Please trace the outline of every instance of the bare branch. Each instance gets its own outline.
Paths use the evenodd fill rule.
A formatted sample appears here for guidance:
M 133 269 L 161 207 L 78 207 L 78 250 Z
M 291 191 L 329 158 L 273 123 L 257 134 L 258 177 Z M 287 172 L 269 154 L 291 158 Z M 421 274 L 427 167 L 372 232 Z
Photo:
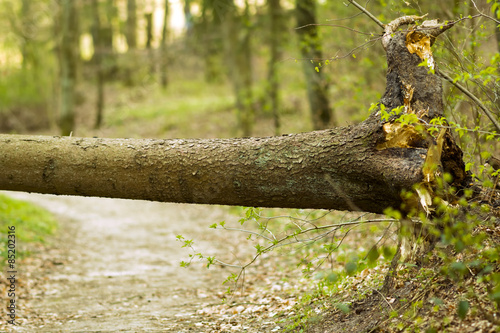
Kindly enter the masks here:
M 235 268 L 241 269 L 244 269 L 244 267 L 239 265 L 229 264 L 221 261 L 217 259 L 214 259 L 214 260 L 216 263 L 216 265 Z
M 487 18 L 497 23 L 498 24 L 500 24 L 500 21 L 497 19 L 496 19 L 493 17 L 483 13 L 478 7 L 474 0 L 471 0 L 475 8 L 479 14 L 479 15 Z
M 348 0 L 348 1 L 364 13 L 371 19 L 376 23 L 383 29 L 385 29 L 385 25 L 372 14 L 367 10 L 356 2 L 357 1 L 352 0 Z
M 473 101 L 478 105 L 478 106 L 485 114 L 491 121 L 499 132 L 500 132 L 500 124 L 496 118 L 483 103 L 472 93 L 464 87 L 457 82 L 454 82 L 454 81 L 450 76 L 443 72 L 438 70 L 437 73 L 443 78 L 452 84 L 460 90 Z
M 247 233 L 261 237 L 271 242 L 275 241 L 274 240 L 260 233 L 259 233 L 245 229 L 235 228 L 222 227 L 224 228 L 220 228 L 221 229 L 233 231 L 237 231 Z M 215 228 L 218 229 L 220 229 L 219 228 Z
M 421 123 L 425 126 L 428 127 L 443 128 L 453 130 L 457 128 L 453 126 L 447 126 L 435 124 L 431 124 L 427 122 L 423 119 L 422 118 L 418 118 Z M 500 133 L 496 133 L 488 131 L 472 129 L 463 127 L 460 127 L 460 130 L 463 130 L 467 132 L 475 132 L 483 134 L 496 136 L 500 136 Z
M 322 26 L 337 27 L 346 29 L 360 34 L 371 36 L 373 35 L 372 33 L 368 33 L 357 30 L 354 29 L 346 26 L 333 24 L 323 24 L 313 23 L 309 24 L 294 28 L 297 30 L 311 26 Z

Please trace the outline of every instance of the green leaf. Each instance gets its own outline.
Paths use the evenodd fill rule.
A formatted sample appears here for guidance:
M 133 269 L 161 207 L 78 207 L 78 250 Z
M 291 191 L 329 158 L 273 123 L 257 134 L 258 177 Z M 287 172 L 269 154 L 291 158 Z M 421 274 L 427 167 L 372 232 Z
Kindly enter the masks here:
M 381 249 L 383 249 L 383 254 L 385 259 L 391 259 L 394 255 L 395 253 L 389 246 L 385 246 Z
M 464 320 L 468 312 L 470 306 L 469 302 L 465 300 L 460 300 L 457 307 L 457 313 L 460 319 Z
M 388 208 L 386 208 L 383 213 L 389 217 L 391 217 L 398 220 L 402 218 L 402 216 L 401 212 L 390 207 Z
M 214 265 L 215 257 L 208 257 L 206 258 L 207 260 L 207 266 L 205 267 L 209 268 L 213 263 Z
M 350 312 L 350 308 L 348 304 L 344 303 L 338 303 L 334 305 L 336 306 L 335 307 L 342 311 L 342 312 L 346 314 Z
M 374 262 L 378 259 L 380 255 L 378 250 L 376 246 L 373 246 L 369 251 L 367 255 L 367 258 L 369 262 Z
M 354 275 L 357 269 L 357 264 L 354 262 L 350 261 L 345 264 L 345 269 L 348 275 L 352 276 L 353 275 Z
M 462 273 L 462 274 L 466 272 L 467 270 L 467 268 L 465 264 L 461 262 L 455 262 L 451 264 L 450 267 L 453 270 Z
M 329 274 L 326 278 L 327 281 L 331 283 L 333 283 L 337 281 L 338 279 L 338 275 L 335 273 L 333 272 Z

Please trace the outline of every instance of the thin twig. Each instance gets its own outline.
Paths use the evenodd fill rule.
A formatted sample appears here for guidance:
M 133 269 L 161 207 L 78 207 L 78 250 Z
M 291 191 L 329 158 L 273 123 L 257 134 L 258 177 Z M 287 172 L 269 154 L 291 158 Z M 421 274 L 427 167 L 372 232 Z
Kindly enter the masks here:
M 282 243 L 291 238 L 293 238 L 311 231 L 324 229 L 329 228 L 339 228 L 342 226 L 348 226 L 352 225 L 356 226 L 361 224 L 379 222 L 392 222 L 396 221 L 393 219 L 374 219 L 370 220 L 356 222 L 354 221 L 336 224 L 325 226 L 313 227 L 302 231 L 298 233 L 294 233 L 286 236 L 278 240 L 273 241 L 273 243 L 262 249 L 257 253 L 257 255 L 252 258 L 250 262 L 243 266 L 243 270 L 244 269 L 254 263 L 258 258 L 262 254 L 268 252 L 273 249 L 282 245 Z M 345 238 L 350 230 L 349 229 L 344 236 L 341 241 Z M 297 239 L 297 242 L 301 242 L 301 240 Z M 332 231 L 325 233 L 326 235 Z
M 267 240 L 272 242 L 274 241 L 273 239 L 263 235 L 263 234 L 248 230 L 244 229 L 237 228 L 233 228 L 223 227 L 222 229 L 226 230 L 237 231 L 238 231 L 255 235 L 263 238 Z M 218 229 L 217 227 L 216 229 Z
M 215 264 L 221 266 L 227 267 L 231 267 L 241 269 L 243 269 L 247 266 L 235 265 L 226 263 L 221 261 L 217 259 L 214 259 Z
M 367 48 L 374 44 L 376 42 L 382 39 L 382 36 L 380 36 L 369 40 L 358 46 L 352 49 L 347 53 L 341 56 L 336 55 L 331 57 L 322 59 L 314 58 L 292 58 L 292 57 L 282 60 L 284 61 L 288 60 L 292 60 L 299 61 L 297 60 L 327 61 L 325 60 L 332 61 L 340 60 L 350 56 L 357 50 L 363 48 Z M 367 44 L 371 44 L 367 46 L 366 47 Z
M 370 249 L 364 258 L 365 261 L 367 259 L 369 254 L 371 250 L 377 247 L 380 242 L 384 239 L 391 227 L 393 223 L 391 223 L 385 230 L 383 235 L 380 238 Z
M 482 109 L 482 110 L 491 121 L 500 133 L 500 124 L 495 118 L 495 117 L 481 101 L 472 93 L 464 87 L 457 82 L 454 82 L 454 81 L 450 76 L 443 72 L 438 70 L 437 73 L 443 78 L 452 84 L 466 95 L 473 101 L 477 104 L 480 109 Z
M 363 14 L 363 12 L 361 12 L 354 15 L 348 17 L 335 19 L 327 19 L 327 21 L 335 21 L 350 20 L 358 16 Z M 365 4 L 365 6 L 366 8 L 371 0 L 367 0 Z M 347 8 L 348 6 L 349 5 L 344 3 L 344 4 Z
M 471 0 L 474 6 L 480 15 L 489 19 L 492 20 L 498 24 L 500 24 L 500 21 L 491 16 L 488 15 L 483 13 L 478 7 L 475 2 L 474 0 Z
M 348 1 L 364 13 L 371 19 L 376 23 L 383 29 L 385 29 L 385 25 L 372 14 L 367 10 L 356 2 L 357 1 L 352 0 L 348 0 Z
M 311 26 L 320 26 L 337 27 L 346 29 L 360 34 L 371 36 L 374 34 L 372 33 L 368 33 L 357 30 L 346 26 L 333 24 L 328 24 L 310 23 L 312 24 L 308 24 L 298 27 L 295 28 L 296 30 L 304 28 Z
M 387 304 L 391 309 L 394 312 L 395 311 L 391 304 L 390 304 L 382 293 L 378 290 L 374 288 L 368 287 L 371 289 L 375 292 L 377 292 Z
M 462 130 L 468 132 L 474 132 L 496 136 L 500 136 L 500 133 L 496 133 L 488 131 L 471 129 L 469 128 L 463 128 L 461 127 L 459 128 L 451 126 L 447 126 L 435 124 L 431 124 L 425 121 L 424 119 L 418 118 L 422 123 L 424 126 L 428 127 L 432 127 L 450 129 L 452 130 L 457 129 Z

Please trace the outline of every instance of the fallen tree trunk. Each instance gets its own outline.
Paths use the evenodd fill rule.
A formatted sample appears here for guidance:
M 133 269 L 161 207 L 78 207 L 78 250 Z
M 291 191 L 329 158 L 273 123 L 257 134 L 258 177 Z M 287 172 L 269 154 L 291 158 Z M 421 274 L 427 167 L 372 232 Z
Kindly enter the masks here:
M 393 149 L 377 151 L 372 148 L 376 143 L 374 129 L 378 128 L 364 123 L 357 126 L 280 137 L 214 140 L 147 140 L 125 139 L 91 139 L 60 137 L 42 137 L 7 135 L 0 136 L 2 151 L 0 182 L 1 189 L 44 193 L 138 199 L 173 202 L 273 207 L 316 208 L 381 212 L 386 206 L 399 207 L 401 189 L 410 187 L 421 180 L 421 170 L 426 149 Z
M 172 202 L 274 207 L 356 210 L 380 213 L 387 207 L 400 208 L 403 202 L 400 195 L 402 190 L 412 190 L 414 184 L 431 182 L 423 169 L 432 147 L 436 146 L 436 139 L 426 133 L 419 132 L 411 125 L 401 126 L 394 118 L 381 120 L 381 110 L 377 109 L 365 121 L 358 125 L 300 134 L 262 138 L 194 140 L 144 140 L 0 135 L 1 160 L 0 189 L 57 194 L 139 199 Z M 381 101 L 387 110 L 405 109 L 400 115 L 414 113 L 427 120 L 443 114 L 441 80 L 425 66 L 418 66 L 422 63 L 421 54 L 409 53 L 408 40 L 409 32 L 394 32 L 399 25 L 416 21 L 414 17 L 395 26 L 394 31 L 386 31 L 383 43 L 388 55 L 387 89 Z M 439 147 L 441 171 L 452 173 L 455 186 L 461 186 L 466 178 L 460 149 L 455 145 L 451 136 L 446 134 Z M 418 43 L 429 38 L 425 33 L 412 33 L 413 42 Z

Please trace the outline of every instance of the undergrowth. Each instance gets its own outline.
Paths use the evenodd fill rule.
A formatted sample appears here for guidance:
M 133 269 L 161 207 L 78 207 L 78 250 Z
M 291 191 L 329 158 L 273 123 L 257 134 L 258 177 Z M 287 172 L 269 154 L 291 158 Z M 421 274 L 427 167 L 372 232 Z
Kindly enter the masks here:
M 0 244 L 4 244 L 0 248 L 0 259 L 1 257 L 0 267 L 4 267 L 6 260 L 8 226 L 15 226 L 16 252 L 16 259 L 22 259 L 29 255 L 29 251 L 26 246 L 28 243 L 42 243 L 46 242 L 48 236 L 53 235 L 57 230 L 58 224 L 53 215 L 44 209 L 27 202 L 14 199 L 0 193 Z

